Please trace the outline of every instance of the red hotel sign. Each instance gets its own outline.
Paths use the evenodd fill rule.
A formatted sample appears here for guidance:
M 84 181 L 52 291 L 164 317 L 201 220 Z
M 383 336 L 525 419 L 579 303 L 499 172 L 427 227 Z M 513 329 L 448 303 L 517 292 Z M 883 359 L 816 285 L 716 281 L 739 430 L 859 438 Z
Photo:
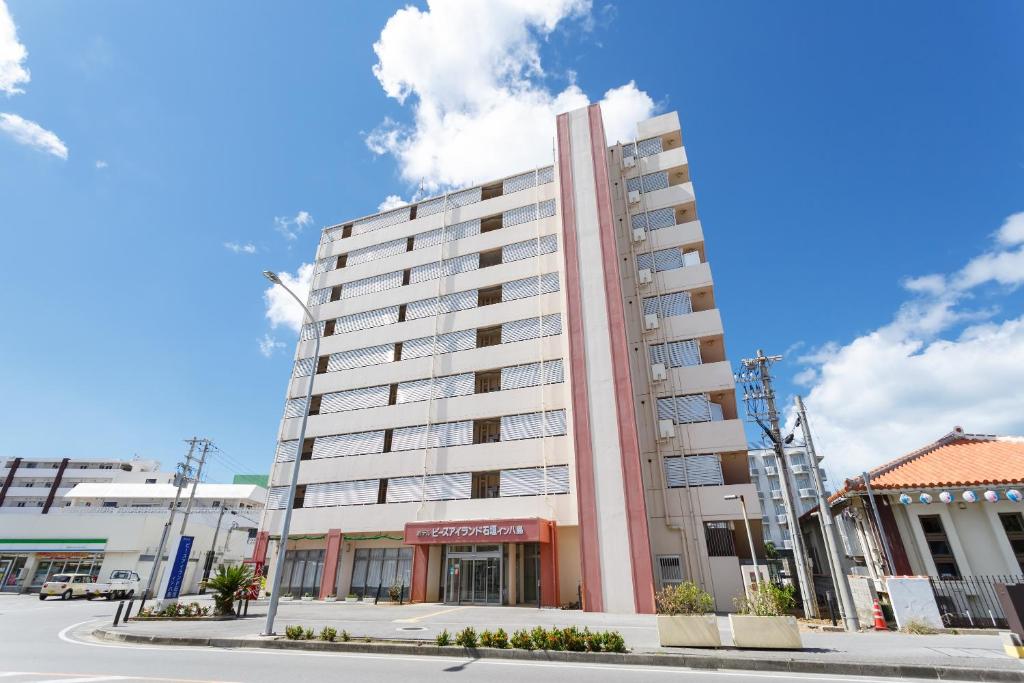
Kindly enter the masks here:
M 404 531 L 404 543 L 413 545 L 424 544 L 435 544 L 529 542 L 549 543 L 550 539 L 550 521 L 537 518 L 511 519 L 443 521 L 406 523 Z

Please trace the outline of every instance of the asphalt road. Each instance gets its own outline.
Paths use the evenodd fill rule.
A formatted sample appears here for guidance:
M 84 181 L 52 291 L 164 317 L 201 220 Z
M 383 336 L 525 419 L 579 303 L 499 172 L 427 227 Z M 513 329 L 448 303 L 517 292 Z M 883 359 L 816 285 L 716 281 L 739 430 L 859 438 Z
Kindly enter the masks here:
M 661 668 L 508 661 L 383 655 L 285 652 L 260 650 L 137 646 L 94 641 L 89 634 L 95 626 L 110 623 L 116 603 L 82 600 L 41 602 L 33 596 L 0 595 L 0 682 L 24 682 L 83 683 L 110 681 L 196 682 L 203 681 L 222 683 L 229 681 L 289 683 L 296 681 L 347 679 L 370 683 L 389 681 L 487 681 L 491 683 L 519 682 L 528 677 L 532 683 L 586 679 L 589 683 L 651 681 L 781 682 L 786 680 L 867 682 L 874 679 L 837 676 L 801 676 L 748 672 L 716 672 Z

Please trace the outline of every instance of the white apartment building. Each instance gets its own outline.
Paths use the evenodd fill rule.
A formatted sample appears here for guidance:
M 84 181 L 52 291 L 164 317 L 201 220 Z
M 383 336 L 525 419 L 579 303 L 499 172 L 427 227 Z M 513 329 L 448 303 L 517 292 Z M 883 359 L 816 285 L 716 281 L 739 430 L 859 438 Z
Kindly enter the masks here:
M 755 485 L 762 512 L 762 526 L 765 541 L 769 541 L 779 550 L 792 550 L 791 532 L 786 514 L 780 482 L 780 471 L 777 455 L 769 447 L 749 450 L 750 476 Z M 797 516 L 803 516 L 818 505 L 810 468 L 810 457 L 802 446 L 785 449 L 788 463 L 789 487 Z M 822 481 L 827 483 L 827 476 L 824 470 L 819 468 Z
M 656 587 L 691 577 L 715 595 L 719 609 L 732 609 L 732 597 L 742 591 L 741 561 L 750 557 L 738 504 L 722 496 L 740 492 L 753 502 L 743 427 L 737 418 L 735 392 L 678 117 L 674 112 L 638 123 L 636 140 L 606 142 L 600 108 L 596 105 L 558 116 L 554 163 L 389 211 L 330 226 L 322 232 L 309 304 L 317 323 L 305 327 L 298 343 L 264 517 L 252 560 L 272 567 L 293 466 L 301 467 L 281 592 L 295 595 L 370 594 L 400 583 L 413 600 L 464 604 L 555 605 L 578 602 L 589 611 L 652 613 Z M 296 441 L 303 413 L 309 414 L 304 443 Z M 322 335 L 319 357 L 313 357 L 315 333 Z M 313 399 L 304 404 L 309 381 L 313 381 Z
M 8 502 L 0 507 L 0 590 L 7 592 L 35 592 L 51 576 L 62 573 L 85 573 L 104 580 L 115 569 L 130 569 L 147 580 L 176 491 L 172 473 L 158 471 L 158 463 L 151 462 L 137 472 L 120 466 L 134 466 L 137 461 L 73 461 L 64 470 L 68 474 L 84 471 L 95 472 L 95 480 L 78 483 L 46 505 L 47 495 L 39 506 L 9 494 L 17 488 L 37 488 L 7 486 Z M 194 592 L 205 570 L 219 562 L 238 563 L 250 556 L 267 490 L 251 485 L 197 484 L 186 533 L 194 537 L 194 548 L 183 585 L 185 592 Z M 19 459 L 17 472 L 53 472 L 52 461 Z M 126 475 L 142 474 L 141 481 L 121 481 L 110 473 Z M 178 504 L 179 513 L 186 509 L 189 487 Z M 102 467 L 77 469 L 76 464 L 102 462 Z M 179 532 L 182 514 L 178 514 L 172 531 Z M 24 483 L 22 477 L 16 474 L 4 480 Z M 68 476 L 61 479 L 60 489 L 68 481 Z
M 116 482 L 167 483 L 173 480 L 173 473 L 159 472 L 160 465 L 159 461 L 142 459 L 118 460 L 55 458 L 50 459 L 6 458 L 0 471 L 0 507 L 40 508 L 45 514 L 56 503 L 60 505 L 71 504 L 63 498 L 76 484 L 90 482 L 107 483 Z

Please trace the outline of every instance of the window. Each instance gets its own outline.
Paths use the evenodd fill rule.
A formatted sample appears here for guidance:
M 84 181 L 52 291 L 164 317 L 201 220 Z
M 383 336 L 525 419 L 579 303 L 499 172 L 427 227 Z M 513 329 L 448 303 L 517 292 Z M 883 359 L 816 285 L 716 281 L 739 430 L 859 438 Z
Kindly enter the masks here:
M 474 421 L 473 428 L 473 443 L 478 444 L 493 443 L 500 442 L 500 427 L 501 423 L 500 419 L 482 419 Z
M 493 371 L 477 372 L 475 379 L 475 393 L 487 393 L 501 390 L 501 376 L 502 374 L 500 370 Z
M 145 481 L 146 484 L 155 484 L 157 483 L 157 479 L 153 478 L 147 478 Z
M 479 268 L 485 268 L 500 264 L 503 262 L 502 255 L 502 249 L 493 249 L 495 250 L 484 251 L 479 254 Z
M 500 496 L 500 476 L 498 472 L 479 472 L 473 473 L 472 490 L 472 497 L 477 499 L 496 498 Z
M 102 505 L 102 507 L 109 508 L 114 508 L 118 507 L 118 503 L 115 501 L 104 501 Z
M 501 325 L 489 327 L 478 328 L 476 332 L 476 347 L 479 348 L 501 344 Z
M 680 555 L 664 555 L 656 557 L 659 574 L 659 579 L 662 587 L 667 586 L 677 585 L 682 582 L 683 578 Z
M 401 548 L 358 548 L 355 553 L 350 591 L 360 597 L 386 596 L 388 587 L 397 584 L 403 587 L 403 600 L 408 598 L 411 583 L 412 547 Z
M 722 521 L 716 521 L 714 522 L 704 522 L 705 536 L 708 549 L 708 555 L 712 557 L 731 556 L 736 556 L 734 541 L 732 531 L 729 527 L 729 523 Z
M 919 516 L 919 521 L 935 565 L 936 571 L 940 578 L 959 578 L 960 574 L 955 558 L 941 519 L 939 515 Z
M 1015 555 L 1017 559 L 1019 567 L 1024 571 L 1024 517 L 1019 513 L 1003 513 L 999 515 L 1001 523 Z

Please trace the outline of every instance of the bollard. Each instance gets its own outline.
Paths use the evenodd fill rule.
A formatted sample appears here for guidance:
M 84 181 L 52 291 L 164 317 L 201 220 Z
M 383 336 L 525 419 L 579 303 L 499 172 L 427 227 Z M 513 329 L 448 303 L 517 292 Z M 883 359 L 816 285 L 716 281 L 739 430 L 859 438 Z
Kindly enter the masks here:
M 113 626 L 116 627 L 119 625 L 119 621 L 121 617 L 122 611 L 124 607 L 124 601 L 119 601 L 118 606 L 116 612 L 114 616 Z
M 374 602 L 375 605 L 377 605 L 379 601 L 381 589 L 382 587 L 382 583 L 379 583 L 378 587 L 377 588 L 375 597 Z
M 134 603 L 134 599 L 130 599 L 127 604 L 125 612 L 123 618 L 123 623 L 128 623 Z
M 250 601 L 247 598 L 244 603 L 244 609 L 243 616 L 247 616 L 248 614 L 248 610 Z
M 404 581 L 401 586 L 401 590 L 399 604 L 402 605 L 404 604 L 404 594 L 405 586 Z

